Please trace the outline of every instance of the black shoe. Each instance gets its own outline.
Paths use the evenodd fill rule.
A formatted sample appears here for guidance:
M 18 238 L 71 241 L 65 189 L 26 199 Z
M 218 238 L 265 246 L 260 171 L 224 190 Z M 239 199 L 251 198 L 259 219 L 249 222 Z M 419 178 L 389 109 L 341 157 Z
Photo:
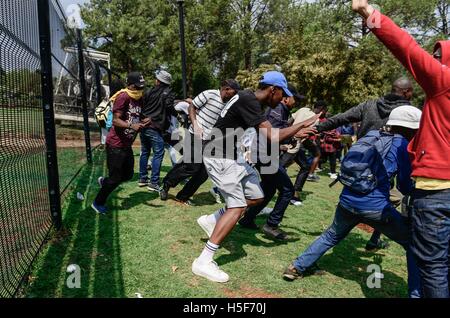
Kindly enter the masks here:
M 263 232 L 270 237 L 280 240 L 286 240 L 288 239 L 288 235 L 277 227 L 273 227 L 267 224 L 265 224 L 262 229 Z
M 164 183 L 161 189 L 160 194 L 160 198 L 162 201 L 166 201 L 168 198 L 168 194 L 170 187 L 165 183 Z
M 238 222 L 239 224 L 239 225 L 247 229 L 258 230 L 259 230 L 259 228 L 254 221 L 246 221 L 242 219 Z
M 384 241 L 380 239 L 376 244 L 371 241 L 368 241 L 365 247 L 365 250 L 368 251 L 374 251 L 380 249 L 385 249 L 389 247 L 389 243 Z

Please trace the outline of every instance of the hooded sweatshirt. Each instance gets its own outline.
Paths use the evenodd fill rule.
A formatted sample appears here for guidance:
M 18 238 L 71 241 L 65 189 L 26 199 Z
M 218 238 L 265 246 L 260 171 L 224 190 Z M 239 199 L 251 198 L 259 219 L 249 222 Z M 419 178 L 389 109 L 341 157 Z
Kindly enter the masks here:
M 375 10 L 368 20 L 375 23 L 370 23 L 372 31 L 378 38 L 392 53 L 411 74 L 426 93 L 426 99 L 420 124 L 420 128 L 415 137 L 408 146 L 408 151 L 412 160 L 412 176 L 420 179 L 441 180 L 444 187 L 434 189 L 450 188 L 450 182 L 444 180 L 450 180 L 450 72 L 449 68 L 450 62 L 450 41 L 438 42 L 435 48 L 442 47 L 442 63 L 420 47 L 416 41 L 405 31 L 398 27 L 392 20 Z
M 389 94 L 376 100 L 370 100 L 352 108 L 343 113 L 336 115 L 321 123 L 317 126 L 317 130 L 320 132 L 328 131 L 350 123 L 361 122 L 361 125 L 357 132 L 357 138 L 359 139 L 365 136 L 370 130 L 378 130 L 383 127 L 386 123 L 392 110 L 400 106 L 410 105 L 410 102 L 401 96 L 393 94 Z

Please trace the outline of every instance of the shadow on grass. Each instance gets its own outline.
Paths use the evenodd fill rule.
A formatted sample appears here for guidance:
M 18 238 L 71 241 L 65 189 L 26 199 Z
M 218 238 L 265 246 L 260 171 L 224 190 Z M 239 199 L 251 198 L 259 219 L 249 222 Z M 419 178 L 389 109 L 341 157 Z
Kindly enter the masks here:
M 248 255 L 244 248 L 246 245 L 270 248 L 282 245 L 287 245 L 288 243 L 297 242 L 300 238 L 294 233 L 290 232 L 286 232 L 290 238 L 283 241 L 268 237 L 259 230 L 246 229 L 237 224 L 236 226 L 221 246 L 222 247 L 230 252 L 230 254 L 219 256 L 216 260 L 219 266 L 225 264 L 234 262 Z M 260 230 L 265 222 L 265 218 L 258 217 L 256 222 Z M 258 238 L 256 234 L 261 234 L 266 239 L 271 241 L 267 242 Z M 206 243 L 208 240 L 202 240 Z
M 336 276 L 349 280 L 357 282 L 361 287 L 362 291 L 367 298 L 406 297 L 408 289 L 407 282 L 396 274 L 386 270 L 382 267 L 383 258 L 380 254 L 362 251 L 357 247 L 364 247 L 366 243 L 366 239 L 360 234 L 352 232 L 339 244 L 333 248 L 332 253 L 324 255 L 318 262 L 320 268 Z M 372 273 L 367 272 L 367 267 L 372 264 L 376 264 L 381 266 L 384 277 L 381 282 L 381 289 L 372 288 L 367 287 L 367 280 Z
M 96 180 L 98 176 L 103 174 L 105 167 L 103 152 L 94 152 L 94 164 L 85 166 L 74 184 L 74 188 L 64 205 L 64 215 L 63 222 L 65 230 L 50 241 L 36 274 L 36 278 L 26 292 L 27 297 L 125 297 L 122 273 L 117 209 L 110 211 L 108 215 L 96 215 L 90 206 L 98 190 Z M 70 274 L 65 271 L 70 264 L 77 264 L 81 270 L 80 280 L 81 284 L 80 288 L 67 288 L 66 281 Z M 76 196 L 77 191 L 82 193 L 86 199 L 80 202 Z

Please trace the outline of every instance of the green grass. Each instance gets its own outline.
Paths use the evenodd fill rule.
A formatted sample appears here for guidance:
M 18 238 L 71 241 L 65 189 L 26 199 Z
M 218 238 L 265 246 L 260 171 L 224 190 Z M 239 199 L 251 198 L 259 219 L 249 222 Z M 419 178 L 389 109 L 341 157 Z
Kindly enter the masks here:
M 327 186 L 330 180 L 324 175 L 319 183 L 307 183 L 305 188 L 306 198 L 302 207 L 288 207 L 282 227 L 292 238 L 286 243 L 276 242 L 266 237 L 260 232 L 245 230 L 237 226 L 218 252 L 215 261 L 232 277 L 227 284 L 216 284 L 191 274 L 191 263 L 200 253 L 206 241 L 206 236 L 196 223 L 198 217 L 215 211 L 222 206 L 215 203 L 208 192 L 211 185 L 210 180 L 203 186 L 194 198 L 197 207 L 182 207 L 171 199 L 164 203 L 156 195 L 137 187 L 137 174 L 132 182 L 124 183 L 109 199 L 110 213 L 106 216 L 98 216 L 91 210 L 90 205 L 98 190 L 97 177 L 106 173 L 106 164 L 98 152 L 95 159 L 96 164 L 85 168 L 76 181 L 73 191 L 67 197 L 64 207 L 65 233 L 53 238 L 46 246 L 35 264 L 30 283 L 22 294 L 26 297 L 135 297 L 135 293 L 141 293 L 145 297 L 357 297 L 407 297 L 405 252 L 393 242 L 387 250 L 371 253 L 363 251 L 369 234 L 357 228 L 340 244 L 321 258 L 318 265 L 328 273 L 323 276 L 312 276 L 293 282 L 285 282 L 280 276 L 286 266 L 327 228 L 332 220 L 340 189 L 339 184 L 331 189 Z M 381 264 L 384 275 L 381 289 L 370 289 L 366 286 L 367 266 L 374 263 Z M 66 288 L 66 267 L 71 264 L 78 264 L 81 268 L 81 289 Z M 81 201 L 76 199 L 76 192 L 82 192 L 87 200 Z M 298 170 L 295 166 L 288 171 L 293 178 Z M 169 170 L 169 163 L 166 157 L 163 175 Z M 256 223 L 263 224 L 265 219 L 259 216 Z M 136 148 L 136 173 L 139 156 Z M 174 196 L 179 188 L 170 190 Z

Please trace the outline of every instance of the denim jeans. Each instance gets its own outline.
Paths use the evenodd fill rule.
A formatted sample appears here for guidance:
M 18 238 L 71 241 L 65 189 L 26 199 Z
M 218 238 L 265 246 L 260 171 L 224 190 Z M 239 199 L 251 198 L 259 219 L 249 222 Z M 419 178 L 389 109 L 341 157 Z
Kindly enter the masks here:
M 412 194 L 412 238 L 411 249 L 416 258 L 420 273 L 425 298 L 449 298 L 449 268 L 450 264 L 449 257 L 450 227 L 450 189 L 438 191 L 428 191 L 415 189 Z
M 273 210 L 270 214 L 267 223 L 269 226 L 276 227 L 280 224 L 284 216 L 284 214 L 290 202 L 294 195 L 294 188 L 285 168 L 281 166 L 275 174 L 261 174 L 261 184 L 264 194 L 264 200 L 260 205 L 249 208 L 246 212 L 242 221 L 247 222 L 253 221 L 260 212 L 264 209 L 274 196 L 278 189 L 278 197 Z
M 147 167 L 150 154 L 151 150 L 153 150 L 152 169 L 151 177 L 150 182 L 152 184 L 159 185 L 160 181 L 160 172 L 165 150 L 164 146 L 164 142 L 161 132 L 151 128 L 147 128 L 142 130 L 140 135 L 141 139 L 140 171 L 140 180 L 146 180 L 148 177 Z
M 287 153 L 287 152 L 283 154 L 280 158 L 280 165 L 287 169 L 294 161 L 299 165 L 300 169 L 296 178 L 294 186 L 295 191 L 301 192 L 306 182 L 309 172 L 310 168 L 310 164 L 308 162 L 305 151 L 304 149 L 300 149 L 296 154 Z
M 414 258 L 409 245 L 409 226 L 407 220 L 400 215 L 392 206 L 388 206 L 382 211 L 357 211 L 353 209 L 344 207 L 340 203 L 337 207 L 333 223 L 321 236 L 317 239 L 294 261 L 294 265 L 299 272 L 304 272 L 316 262 L 320 257 L 346 237 L 353 228 L 360 223 L 363 223 L 371 226 L 404 247 L 406 251 L 408 271 L 408 284 L 410 297 L 415 298 L 421 297 L 421 293 L 419 272 Z

